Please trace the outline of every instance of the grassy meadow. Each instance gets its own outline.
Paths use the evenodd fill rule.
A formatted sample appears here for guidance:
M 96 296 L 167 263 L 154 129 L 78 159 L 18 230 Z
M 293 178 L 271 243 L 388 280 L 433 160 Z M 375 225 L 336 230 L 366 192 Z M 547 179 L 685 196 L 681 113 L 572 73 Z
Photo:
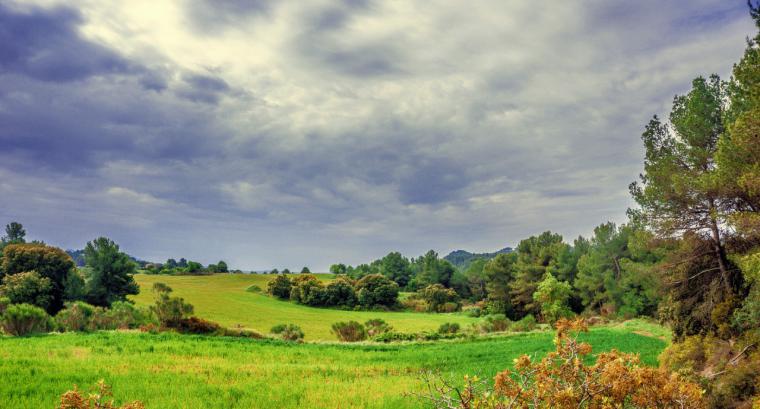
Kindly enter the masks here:
M 148 305 L 154 302 L 151 288 L 154 282 L 163 282 L 172 287 L 175 295 L 182 297 L 195 307 L 195 315 L 218 322 L 226 326 L 234 326 L 238 325 L 267 334 L 272 326 L 282 323 L 291 323 L 299 325 L 304 331 L 306 340 L 336 340 L 330 331 L 331 325 L 336 322 L 352 320 L 364 322 L 372 318 L 382 318 L 397 330 L 403 332 L 435 331 L 444 322 L 456 322 L 464 327 L 478 320 L 461 314 L 431 314 L 400 312 L 346 311 L 332 309 L 314 308 L 276 299 L 265 294 L 267 282 L 275 276 L 252 274 L 219 274 L 204 276 L 176 276 L 139 274 L 134 276 L 141 289 L 141 293 L 132 298 L 139 305 Z M 247 291 L 248 288 L 255 285 L 262 289 L 262 293 Z M 333 279 L 331 275 L 316 275 L 325 280 Z
M 0 337 L 0 408 L 54 408 L 61 393 L 75 385 L 86 388 L 101 379 L 112 385 L 117 402 L 139 399 L 152 409 L 192 408 L 427 408 L 423 402 L 403 396 L 405 392 L 420 390 L 419 372 L 423 370 L 437 370 L 447 377 L 459 379 L 465 374 L 475 374 L 489 378 L 512 363 L 514 358 L 524 353 L 542 355 L 553 348 L 551 332 L 546 331 L 482 339 L 387 345 L 351 345 L 331 343 L 288 344 L 283 342 L 231 338 L 110 331 L 112 332 L 54 334 L 27 338 Z M 593 328 L 584 338 L 598 351 L 613 349 L 639 353 L 646 364 L 653 364 L 666 343 L 662 339 L 637 334 L 633 326 L 628 328 L 606 327 Z

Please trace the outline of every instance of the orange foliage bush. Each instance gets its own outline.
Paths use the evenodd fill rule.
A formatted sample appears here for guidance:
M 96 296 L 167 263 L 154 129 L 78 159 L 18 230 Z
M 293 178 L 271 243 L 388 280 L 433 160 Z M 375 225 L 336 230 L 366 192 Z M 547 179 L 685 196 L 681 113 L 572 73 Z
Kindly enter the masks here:
M 144 405 L 140 402 L 136 401 L 120 406 L 115 405 L 112 396 L 111 388 L 102 380 L 97 383 L 96 388 L 85 396 L 85 394 L 77 389 L 76 384 L 73 391 L 68 391 L 61 396 L 61 400 L 60 409 L 144 409 Z
M 557 322 L 556 351 L 550 353 L 539 362 L 534 363 L 527 354 L 515 360 L 514 370 L 505 370 L 496 376 L 493 391 L 484 391 L 485 384 L 476 378 L 465 377 L 465 388 L 454 388 L 446 385 L 433 387 L 436 393 L 424 396 L 433 401 L 437 408 L 484 409 L 532 408 L 578 408 L 595 409 L 618 408 L 668 408 L 699 409 L 707 407 L 702 390 L 697 384 L 690 382 L 667 370 L 640 366 L 637 356 L 614 351 L 598 354 L 593 365 L 585 365 L 584 360 L 592 351 L 590 344 L 578 342 L 577 334 L 587 330 L 587 324 L 582 320 L 571 321 L 563 319 Z

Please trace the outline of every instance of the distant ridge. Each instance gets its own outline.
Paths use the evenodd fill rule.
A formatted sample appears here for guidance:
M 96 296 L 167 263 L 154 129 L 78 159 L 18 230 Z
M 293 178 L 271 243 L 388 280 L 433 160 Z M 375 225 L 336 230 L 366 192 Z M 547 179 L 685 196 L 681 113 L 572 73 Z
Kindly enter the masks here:
M 472 261 L 476 259 L 484 259 L 489 260 L 495 257 L 496 255 L 504 253 L 510 253 L 515 250 L 509 246 L 495 252 L 489 253 L 472 253 L 465 250 L 456 250 L 451 252 L 443 258 L 450 262 L 461 270 L 467 269 Z

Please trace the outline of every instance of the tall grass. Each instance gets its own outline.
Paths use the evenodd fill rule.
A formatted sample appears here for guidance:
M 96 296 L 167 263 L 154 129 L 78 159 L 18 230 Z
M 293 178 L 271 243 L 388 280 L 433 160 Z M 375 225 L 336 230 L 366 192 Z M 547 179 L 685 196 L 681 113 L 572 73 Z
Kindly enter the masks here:
M 422 408 L 423 403 L 401 396 L 405 392 L 421 388 L 418 375 L 421 370 L 437 370 L 456 380 L 465 374 L 477 374 L 489 378 L 512 363 L 514 358 L 524 353 L 541 355 L 553 349 L 551 332 L 533 333 L 478 340 L 398 345 L 295 344 L 276 341 L 262 341 L 234 338 L 116 332 L 100 332 L 87 334 L 70 333 L 27 338 L 0 337 L 0 408 L 54 408 L 61 393 L 76 385 L 86 387 L 101 379 L 112 385 L 116 399 L 122 401 L 138 399 L 155 409 L 192 408 Z M 594 346 L 595 352 L 616 348 L 623 351 L 640 353 L 644 363 L 655 364 L 657 355 L 665 345 L 664 341 L 619 329 L 596 328 L 583 337 Z

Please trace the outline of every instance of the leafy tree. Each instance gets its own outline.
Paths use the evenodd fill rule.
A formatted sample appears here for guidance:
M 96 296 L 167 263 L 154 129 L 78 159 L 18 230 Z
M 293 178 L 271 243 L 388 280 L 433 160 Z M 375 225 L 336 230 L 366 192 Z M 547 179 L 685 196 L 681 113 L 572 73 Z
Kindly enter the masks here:
M 6 235 L 1 240 L 6 244 L 14 244 L 25 243 L 26 232 L 21 224 L 17 222 L 11 222 L 10 224 L 6 225 L 5 229 Z
M 329 271 L 333 274 L 339 275 L 340 274 L 345 274 L 347 273 L 347 269 L 346 265 L 341 263 L 342 264 L 334 264 L 330 266 Z
M 275 269 L 271 270 L 270 274 L 279 274 L 279 273 L 278 269 L 274 268 Z M 285 269 L 284 271 L 283 269 L 283 274 L 290 274 L 289 270 Z
M 9 244 L 3 249 L 2 266 L 0 270 L 0 278 L 24 272 L 35 271 L 42 277 L 48 278 L 52 286 L 51 299 L 47 311 L 52 314 L 60 310 L 63 306 L 65 287 L 69 276 L 74 269 L 74 263 L 70 256 L 63 250 L 40 243 L 29 243 L 27 244 Z
M 126 301 L 126 296 L 138 294 L 140 289 L 132 277 L 136 270 L 135 264 L 125 253 L 121 252 L 118 245 L 110 239 L 104 237 L 100 237 L 86 244 L 85 251 L 85 261 L 88 268 L 85 288 L 87 302 L 97 306 L 109 306 L 116 301 Z
M 0 296 L 6 297 L 14 304 L 30 304 L 44 309 L 48 309 L 52 300 L 53 287 L 49 278 L 40 276 L 36 271 L 30 271 L 7 276 L 4 279 L 2 285 L 0 285 Z
M 573 315 L 568 303 L 572 290 L 571 285 L 564 281 L 558 281 L 552 274 L 547 273 L 543 281 L 539 283 L 537 290 L 534 294 L 534 300 L 539 303 L 542 317 L 544 321 L 552 323 L 557 321 L 561 318 L 567 318 Z
M 313 306 L 323 306 L 325 302 L 325 295 L 324 284 L 318 279 L 312 275 L 300 275 L 294 277 L 291 281 L 290 300 L 303 304 Z
M 195 274 L 203 272 L 204 269 L 202 264 L 194 261 L 188 261 L 187 263 L 186 261 L 185 271 L 190 274 Z
M 165 264 L 165 267 L 171 269 L 178 267 L 178 264 L 176 260 L 172 258 L 171 258 L 167 260 Z
M 273 280 L 269 281 L 267 287 L 267 291 L 272 295 L 278 298 L 283 299 L 290 299 L 291 281 L 287 275 L 277 275 Z
M 446 287 L 450 287 L 450 282 L 455 270 L 454 266 L 446 260 L 440 259 L 437 253 L 430 249 L 426 254 L 417 259 L 414 263 L 415 276 L 415 283 L 418 289 L 431 284 L 441 284 Z
M 412 273 L 410 262 L 398 252 L 391 252 L 380 260 L 379 273 L 396 282 L 401 287 L 406 287 L 409 283 Z
M 487 289 L 486 289 L 488 278 L 485 273 L 485 267 L 489 260 L 481 258 L 478 258 L 471 261 L 468 267 L 463 274 L 469 288 L 469 293 L 472 301 L 477 301 L 485 299 L 487 296 Z
M 352 284 L 348 279 L 343 278 L 339 278 L 332 281 L 325 287 L 324 300 L 326 306 L 352 307 L 356 305 L 357 301 L 357 298 L 355 290 Z
M 399 287 L 395 282 L 380 274 L 372 274 L 359 279 L 356 284 L 356 288 L 358 300 L 361 305 L 367 308 L 377 306 L 381 306 L 390 307 L 395 306 L 398 302 L 398 298 Z
M 223 261 L 219 261 L 217 264 L 217 271 L 220 273 L 228 273 L 229 271 L 227 263 Z
M 303 267 L 301 271 L 300 270 L 300 274 L 311 274 L 311 272 L 308 267 Z
M 184 258 L 180 258 L 179 262 L 177 263 L 177 267 L 181 268 L 185 268 L 188 267 L 188 261 Z

